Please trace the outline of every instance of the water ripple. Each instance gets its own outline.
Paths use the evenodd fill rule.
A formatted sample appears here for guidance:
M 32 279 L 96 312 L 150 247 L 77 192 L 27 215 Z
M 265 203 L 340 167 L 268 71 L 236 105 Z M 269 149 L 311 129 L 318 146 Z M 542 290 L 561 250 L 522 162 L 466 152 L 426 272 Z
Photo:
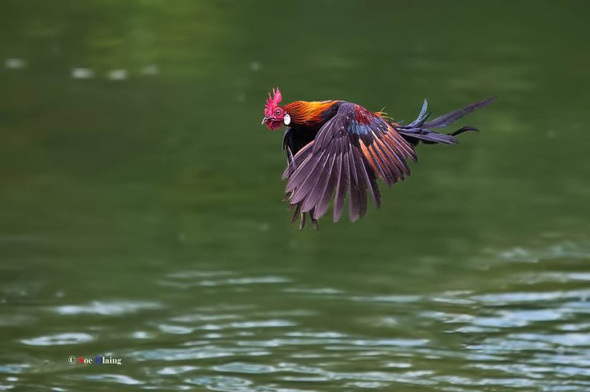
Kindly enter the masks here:
M 569 241 L 539 249 L 532 249 L 521 247 L 517 247 L 499 253 L 498 258 L 511 261 L 516 261 L 537 262 L 542 260 L 563 259 L 579 259 L 583 260 L 590 259 L 590 245 L 583 243 L 577 243 Z
M 61 305 L 52 309 L 57 313 L 63 315 L 95 314 L 102 315 L 119 315 L 138 312 L 142 310 L 150 309 L 150 310 L 163 308 L 162 304 L 154 302 L 140 301 L 118 301 L 108 302 L 94 301 L 87 305 Z
M 590 289 L 588 290 L 575 290 L 565 291 L 543 292 L 507 292 L 492 294 L 479 295 L 472 297 L 477 301 L 489 306 L 502 306 L 507 304 L 516 303 L 548 301 L 568 299 L 578 299 L 585 302 L 590 296 Z
M 239 362 L 233 362 L 226 364 L 222 365 L 213 367 L 213 371 L 214 370 L 222 372 L 247 373 L 254 373 L 258 374 L 267 373 L 272 373 L 277 371 L 276 367 L 271 366 L 245 363 Z
M 157 349 L 132 352 L 130 355 L 141 361 L 151 361 L 155 360 L 170 361 L 193 360 L 198 360 L 215 358 L 230 357 L 235 355 L 250 356 L 260 356 L 267 355 L 269 352 L 261 351 L 256 351 L 248 349 L 233 348 L 227 347 L 207 346 L 203 347 L 175 348 L 165 349 Z
M 185 277 L 181 279 L 165 279 L 158 281 L 159 285 L 185 289 L 197 287 L 207 287 L 230 286 L 239 286 L 267 284 L 278 284 L 291 282 L 291 279 L 280 276 L 259 276 L 257 277 L 229 278 L 213 280 L 214 279 L 205 279 L 193 281 Z
M 144 382 L 131 377 L 130 376 L 114 374 L 98 374 L 96 375 L 90 375 L 78 376 L 77 378 L 83 379 L 91 381 L 100 381 L 110 383 L 129 385 L 140 385 L 144 384 Z
M 35 346 L 43 346 L 66 345 L 78 344 L 92 341 L 94 338 L 93 336 L 85 333 L 64 333 L 60 334 L 46 336 L 42 336 L 28 339 L 22 339 L 21 341 L 23 344 Z

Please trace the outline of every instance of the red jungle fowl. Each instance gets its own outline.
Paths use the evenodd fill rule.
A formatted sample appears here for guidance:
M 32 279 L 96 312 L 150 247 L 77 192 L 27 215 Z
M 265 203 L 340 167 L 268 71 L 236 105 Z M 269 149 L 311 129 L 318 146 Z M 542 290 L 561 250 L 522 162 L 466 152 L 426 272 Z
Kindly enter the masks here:
M 475 103 L 427 122 L 428 116 L 426 99 L 418 118 L 407 125 L 394 122 L 382 112 L 371 112 L 357 104 L 339 100 L 315 101 L 297 101 L 281 106 L 282 95 L 277 87 L 267 101 L 262 123 L 274 131 L 286 126 L 283 142 L 283 147 L 287 155 L 287 167 L 282 177 L 287 180 L 285 199 L 295 211 L 292 222 L 301 217 L 300 229 L 304 229 L 307 213 L 313 225 L 317 230 L 317 220 L 326 213 L 333 198 L 333 218 L 336 223 L 342 215 L 346 194 L 349 201 L 349 217 L 352 222 L 365 215 L 367 208 L 367 189 L 377 207 L 381 206 L 380 193 L 376 180 L 380 177 L 389 186 L 411 174 L 407 159 L 417 161 L 415 146 L 420 142 L 427 144 L 457 144 L 456 136 L 467 131 L 477 131 L 475 127 L 465 126 L 449 134 L 442 134 L 432 130 L 445 128 L 462 117 L 491 103 L 495 97 Z

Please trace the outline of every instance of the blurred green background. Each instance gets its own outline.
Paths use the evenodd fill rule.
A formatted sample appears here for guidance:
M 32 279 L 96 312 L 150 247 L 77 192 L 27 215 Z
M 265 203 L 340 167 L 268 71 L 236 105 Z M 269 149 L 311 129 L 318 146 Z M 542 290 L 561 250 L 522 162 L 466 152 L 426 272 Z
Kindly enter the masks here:
M 381 1 L 27 1 L 3 0 L 0 7 L 0 389 L 36 391 L 118 390 L 315 391 L 369 390 L 438 391 L 586 391 L 590 389 L 590 181 L 588 97 L 590 55 L 587 22 L 590 7 L 586 1 L 497 1 L 493 2 Z M 279 85 L 285 101 L 345 99 L 378 111 L 382 107 L 397 120 L 413 120 L 426 97 L 435 116 L 496 94 L 499 100 L 460 123 L 480 127 L 481 133 L 463 135 L 459 146 L 420 146 L 410 179 L 389 189 L 383 186 L 383 207 L 356 223 L 320 221 L 320 232 L 297 230 L 283 202 L 281 132 L 272 133 L 260 124 L 267 91 Z M 109 355 L 123 359 L 121 366 L 67 364 L 68 355 L 90 357 Z

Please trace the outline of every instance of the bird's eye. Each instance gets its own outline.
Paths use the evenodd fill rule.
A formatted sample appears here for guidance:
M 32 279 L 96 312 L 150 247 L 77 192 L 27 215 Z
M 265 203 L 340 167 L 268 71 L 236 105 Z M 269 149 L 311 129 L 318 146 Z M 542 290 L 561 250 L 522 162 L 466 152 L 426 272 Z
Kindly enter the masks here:
M 277 109 L 275 112 L 275 116 L 276 114 L 277 116 L 281 114 L 281 109 Z

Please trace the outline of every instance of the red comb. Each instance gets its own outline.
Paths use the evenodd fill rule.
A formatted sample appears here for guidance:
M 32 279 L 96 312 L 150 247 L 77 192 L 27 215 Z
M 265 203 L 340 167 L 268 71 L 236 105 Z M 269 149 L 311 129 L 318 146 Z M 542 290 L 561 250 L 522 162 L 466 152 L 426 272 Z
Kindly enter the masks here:
M 265 113 L 266 116 L 271 116 L 273 113 L 275 108 L 278 106 L 282 99 L 282 96 L 280 91 L 278 88 L 274 88 L 272 92 L 272 97 L 270 92 L 269 97 L 266 102 Z

